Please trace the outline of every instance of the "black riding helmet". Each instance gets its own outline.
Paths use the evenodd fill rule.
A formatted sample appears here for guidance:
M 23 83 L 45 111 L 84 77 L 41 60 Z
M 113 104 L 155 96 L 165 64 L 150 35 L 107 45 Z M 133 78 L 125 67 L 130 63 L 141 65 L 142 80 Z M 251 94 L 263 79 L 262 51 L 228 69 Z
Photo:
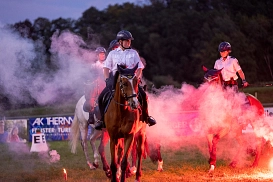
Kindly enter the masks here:
M 112 40 L 109 45 L 108 51 L 112 50 L 114 47 L 118 47 L 119 45 L 118 40 L 114 39 L 116 40 Z
M 221 42 L 218 47 L 218 51 L 220 52 L 227 51 L 231 51 L 231 46 L 229 42 Z
M 118 32 L 116 38 L 117 41 L 122 40 L 134 40 L 134 39 L 132 35 L 129 31 L 125 30 L 122 30 Z

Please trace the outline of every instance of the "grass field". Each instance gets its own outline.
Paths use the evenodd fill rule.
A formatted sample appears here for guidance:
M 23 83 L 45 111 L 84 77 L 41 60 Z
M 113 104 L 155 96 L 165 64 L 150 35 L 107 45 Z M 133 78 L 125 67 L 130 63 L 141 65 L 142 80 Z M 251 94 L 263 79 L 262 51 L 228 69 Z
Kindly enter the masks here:
M 200 142 L 201 148 L 196 145 L 184 145 L 185 137 L 181 136 L 181 141 L 183 145 L 179 145 L 174 149 L 162 144 L 162 154 L 164 162 L 164 171 L 160 172 L 156 171 L 157 165 L 152 163 L 148 158 L 143 161 L 143 167 L 142 181 L 149 182 L 184 182 L 223 181 L 232 182 L 241 181 L 246 182 L 259 181 L 273 181 L 273 171 L 269 166 L 269 161 L 273 154 L 270 149 L 264 151 L 258 168 L 248 168 L 249 164 L 253 160 L 253 156 L 247 156 L 248 164 L 235 168 L 230 168 L 228 165 L 230 161 L 230 157 L 227 151 L 228 145 L 225 145 L 226 140 L 220 141 L 219 151 L 222 151 L 223 155 L 219 156 L 216 169 L 213 177 L 208 176 L 208 156 L 206 146 L 206 142 L 203 138 Z M 57 142 L 48 142 L 50 150 L 56 150 L 61 156 L 60 161 L 54 163 L 50 163 L 50 158 L 48 153 L 29 153 L 30 149 L 31 143 L 20 143 L 0 144 L 0 157 L 1 161 L 0 170 L 0 182 L 42 182 L 46 181 L 55 182 L 64 181 L 63 172 L 63 168 L 67 169 L 68 177 L 68 181 L 75 182 L 83 182 L 88 181 L 93 182 L 110 181 L 105 175 L 100 163 L 99 169 L 94 170 L 90 170 L 87 165 L 82 149 L 78 146 L 78 154 L 71 154 L 67 140 Z M 2 112 L 2 115 L 9 117 L 22 117 L 42 115 L 67 114 L 74 113 L 75 105 L 69 106 L 64 106 L 37 108 L 31 108 L 20 110 L 15 110 Z M 258 98 L 263 103 L 273 103 L 272 97 L 273 87 L 260 87 L 265 90 L 256 90 L 252 87 L 243 91 L 254 95 L 257 91 Z M 109 146 L 107 146 L 107 156 L 109 162 Z M 134 177 L 126 179 L 130 182 L 134 181 Z M 91 147 L 90 147 L 90 153 L 92 157 Z
M 105 175 L 102 169 L 101 162 L 99 168 L 95 170 L 90 170 L 86 164 L 85 157 L 79 145 L 77 154 L 70 153 L 69 147 L 67 141 L 60 141 L 56 142 L 48 142 L 49 150 L 56 150 L 60 156 L 60 160 L 54 163 L 50 163 L 49 157 L 48 153 L 29 152 L 30 147 L 30 143 L 25 144 L 21 143 L 0 144 L 0 157 L 1 161 L 0 170 L 0 182 L 46 182 L 44 181 L 57 182 L 64 181 L 63 168 L 66 169 L 68 176 L 68 181 L 75 182 L 97 182 L 110 181 Z M 257 168 L 250 168 L 245 166 L 237 168 L 233 168 L 227 167 L 230 161 L 225 157 L 223 156 L 218 160 L 216 170 L 213 177 L 208 176 L 208 171 L 209 167 L 207 161 L 209 157 L 196 147 L 185 146 L 178 149 L 179 150 L 168 149 L 163 146 L 161 150 L 164 162 L 163 172 L 157 172 L 157 165 L 152 163 L 150 159 L 148 158 L 143 161 L 143 170 L 142 181 L 149 182 L 192 182 L 213 181 L 220 182 L 225 181 L 230 182 L 241 181 L 246 182 L 259 181 L 272 181 L 273 177 L 273 171 L 270 170 L 268 166 L 268 152 L 264 152 L 260 163 L 261 165 Z M 106 148 L 108 161 L 109 159 L 109 144 Z M 134 181 L 134 175 L 126 180 L 130 182 Z M 222 146 L 225 146 L 225 140 L 222 141 Z M 250 156 L 249 158 L 250 162 L 252 159 Z M 204 147 L 207 143 L 203 143 Z

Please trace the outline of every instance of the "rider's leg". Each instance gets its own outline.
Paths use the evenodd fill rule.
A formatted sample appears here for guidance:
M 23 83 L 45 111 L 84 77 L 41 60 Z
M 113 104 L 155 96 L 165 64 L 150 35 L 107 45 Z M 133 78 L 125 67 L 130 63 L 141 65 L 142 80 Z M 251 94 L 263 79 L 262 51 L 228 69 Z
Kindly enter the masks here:
M 139 92 L 141 95 L 143 103 L 142 112 L 142 120 L 146 122 L 149 126 L 152 126 L 156 124 L 156 120 L 153 117 L 149 116 L 148 111 L 148 104 L 147 100 L 148 98 L 143 88 L 139 86 Z
M 98 98 L 98 103 L 101 115 L 101 119 L 97 122 L 95 124 L 95 129 L 100 130 L 101 130 L 101 129 L 106 127 L 104 121 L 104 117 L 106 106 L 106 105 L 103 101 L 103 99 L 104 95 L 108 92 L 112 92 L 114 88 L 113 84 L 114 80 L 113 80 L 114 78 L 112 74 L 112 71 L 109 75 L 108 82 L 107 81 L 106 86 L 101 93 Z
M 101 118 L 97 118 L 99 119 L 98 122 L 95 123 L 95 129 L 100 130 L 103 128 L 105 128 L 104 120 L 105 104 L 103 102 L 103 98 L 107 91 L 108 92 L 109 90 L 106 86 L 100 94 L 98 98 L 98 104 L 100 112 Z
M 83 109 L 84 111 L 89 112 L 89 116 L 88 123 L 90 124 L 94 124 L 93 111 L 94 106 L 93 108 L 94 98 L 93 101 L 91 96 L 92 92 L 92 85 L 87 82 L 86 81 L 84 88 L 85 89 L 84 92 L 85 98 L 86 100 L 84 104 Z

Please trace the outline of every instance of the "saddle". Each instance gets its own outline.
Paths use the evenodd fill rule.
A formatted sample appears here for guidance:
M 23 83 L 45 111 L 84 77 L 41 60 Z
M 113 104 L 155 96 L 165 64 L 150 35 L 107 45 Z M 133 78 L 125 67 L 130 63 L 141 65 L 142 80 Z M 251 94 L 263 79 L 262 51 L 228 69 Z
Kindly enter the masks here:
M 224 85 L 226 86 L 233 85 L 238 85 L 237 81 L 232 78 L 230 80 L 226 81 L 224 81 Z
M 105 107 L 104 113 L 106 113 L 106 112 L 111 101 L 113 97 L 114 93 L 114 91 L 109 89 L 103 96 L 102 103 Z
M 110 90 L 110 88 L 103 96 L 102 103 L 105 107 L 104 113 L 106 113 L 106 112 L 111 101 L 113 97 L 115 91 L 114 90 Z M 137 97 L 139 102 L 141 106 L 141 108 L 143 107 L 143 103 L 144 101 L 143 97 L 140 92 L 138 92 L 138 96 Z

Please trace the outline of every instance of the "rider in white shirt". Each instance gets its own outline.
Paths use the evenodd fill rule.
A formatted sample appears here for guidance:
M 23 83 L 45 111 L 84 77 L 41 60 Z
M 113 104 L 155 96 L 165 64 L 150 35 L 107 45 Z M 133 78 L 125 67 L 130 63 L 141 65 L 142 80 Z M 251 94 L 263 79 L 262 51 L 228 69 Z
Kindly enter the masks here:
M 105 105 L 104 107 L 102 103 L 102 98 L 105 93 L 110 89 L 111 91 L 113 88 L 112 83 L 113 81 L 109 79 L 111 79 L 110 74 L 114 75 L 117 70 L 117 65 L 123 65 L 127 68 L 131 69 L 138 64 L 138 68 L 136 71 L 136 75 L 140 80 L 144 66 L 140 59 L 140 57 L 137 51 L 133 49 L 131 49 L 131 41 L 134 40 L 131 33 L 129 31 L 123 30 L 117 33 L 116 39 L 119 43 L 119 47 L 109 52 L 109 53 L 104 63 L 103 70 L 104 76 L 106 83 L 107 88 L 102 91 L 98 100 L 99 100 L 99 105 L 102 117 L 101 122 L 97 122 L 95 125 L 96 130 L 97 129 L 101 129 L 104 125 L 103 120 Z M 149 126 L 156 124 L 156 122 L 154 118 L 148 115 L 147 97 L 145 92 L 143 88 L 139 87 L 139 91 L 142 98 L 143 106 L 142 116 L 142 120 L 146 122 Z
M 90 73 L 91 71 L 93 76 L 92 80 L 87 80 L 85 83 L 85 97 L 86 101 L 83 108 L 86 112 L 89 112 L 89 117 L 88 121 L 90 124 L 94 124 L 93 116 L 93 112 L 94 108 L 96 105 L 96 100 L 99 95 L 103 89 L 104 88 L 103 73 L 101 70 L 103 68 L 103 64 L 105 60 L 106 54 L 106 49 L 103 47 L 97 47 L 95 51 L 96 55 L 96 62 L 91 64 L 90 71 Z
M 221 69 L 222 69 L 221 73 L 224 83 L 224 87 L 233 87 L 237 92 L 238 90 L 238 85 L 237 81 L 238 77 L 236 73 L 238 72 L 239 75 L 242 80 L 243 86 L 246 87 L 249 85 L 245 78 L 244 72 L 243 71 L 239 64 L 238 60 L 234 57 L 228 55 L 231 51 L 231 47 L 230 43 L 226 42 L 221 42 L 218 47 L 218 50 L 220 54 L 221 58 L 220 58 L 215 62 L 214 69 L 220 70 Z

